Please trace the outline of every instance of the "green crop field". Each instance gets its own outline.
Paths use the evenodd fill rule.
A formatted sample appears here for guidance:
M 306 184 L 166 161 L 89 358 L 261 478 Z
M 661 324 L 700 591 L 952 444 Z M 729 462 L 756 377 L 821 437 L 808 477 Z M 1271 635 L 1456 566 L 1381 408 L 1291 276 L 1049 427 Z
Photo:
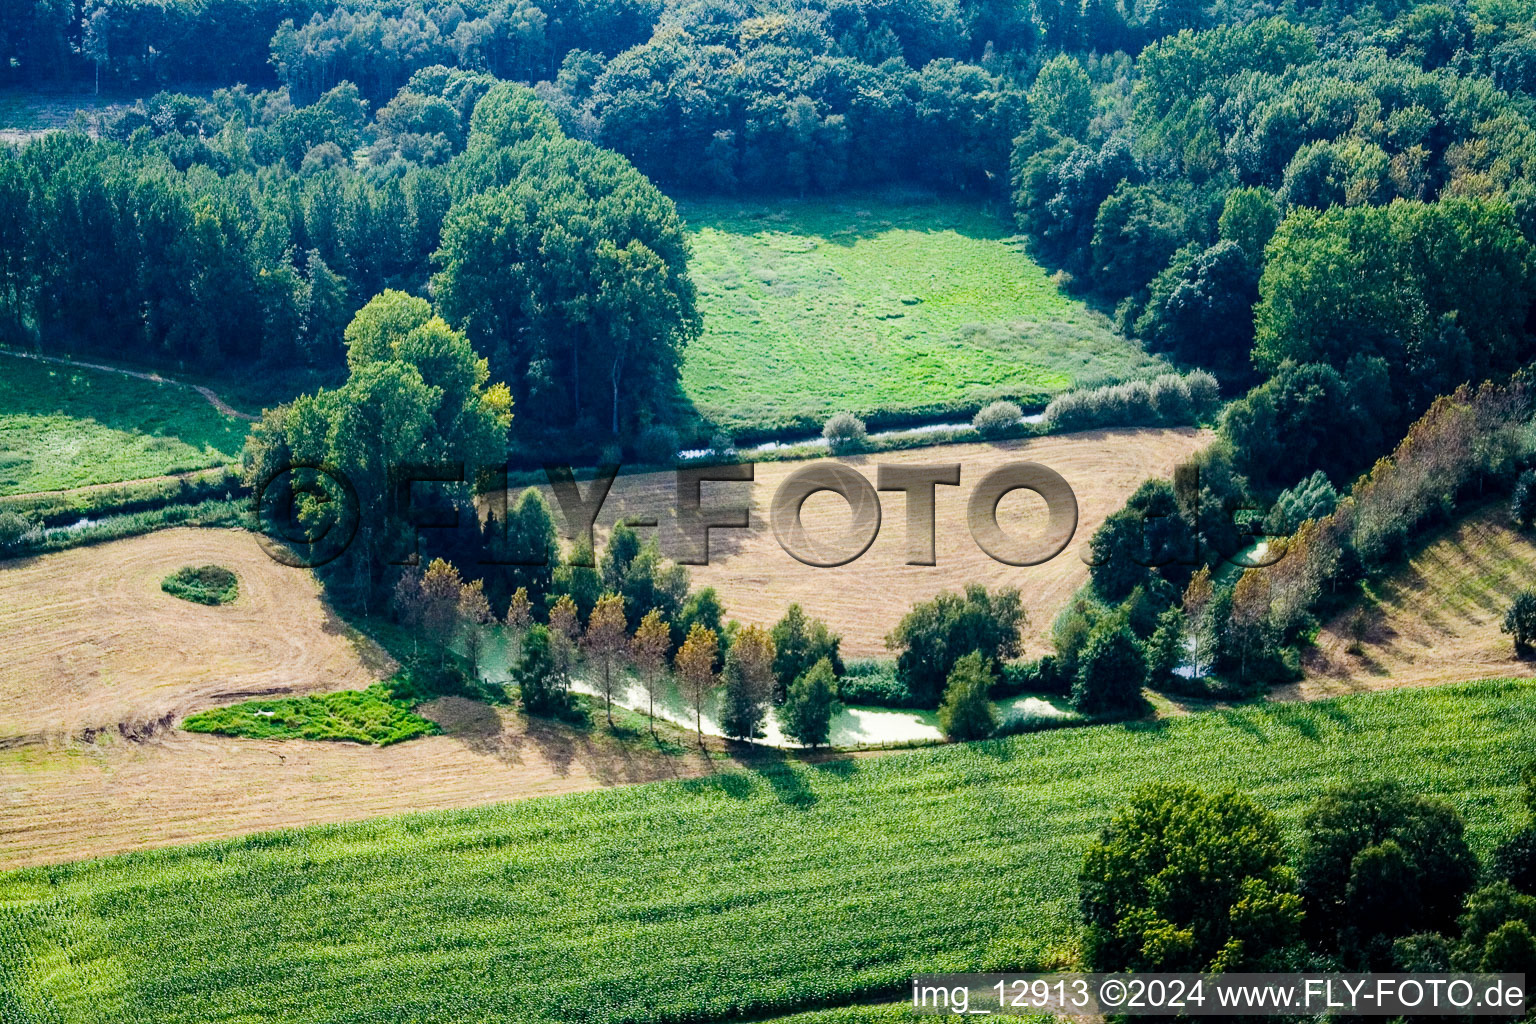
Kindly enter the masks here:
M 764 205 L 730 201 L 682 202 L 694 252 L 689 268 L 700 294 L 705 333 L 685 353 L 683 389 L 701 413 L 732 430 L 817 429 L 828 415 L 840 409 L 891 420 L 966 411 L 1000 396 L 1038 405 L 1078 381 L 1121 377 L 1159 364 L 1113 332 L 1106 319 L 1065 294 L 1029 255 L 1010 225 L 977 206 L 952 200 L 870 198 L 787 201 Z
M 484 808 L 313 828 L 0 875 L 0 1016 L 9 1021 L 704 1021 L 849 1003 L 898 1001 L 913 972 L 1042 967 L 1064 964 L 1073 950 L 1075 874 L 1084 846 L 1135 786 L 1158 779 L 1248 790 L 1291 825 L 1325 785 L 1386 777 L 1451 800 L 1467 815 L 1472 844 L 1485 853 L 1516 815 L 1519 769 L 1536 729 L 1536 682 L 1500 681 L 1369 694 L 1310 704 L 1266 704 L 1143 725 L 1097 727 L 861 759 L 799 764 Z
M 0 496 L 143 478 L 232 462 L 239 453 L 250 424 L 219 412 L 192 389 L 100 371 L 0 355 Z

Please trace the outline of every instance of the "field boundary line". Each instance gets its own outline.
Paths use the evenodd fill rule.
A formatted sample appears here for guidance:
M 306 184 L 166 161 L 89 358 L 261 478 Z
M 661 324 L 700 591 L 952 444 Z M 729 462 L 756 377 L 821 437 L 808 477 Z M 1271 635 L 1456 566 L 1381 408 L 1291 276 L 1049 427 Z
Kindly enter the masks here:
M 26 492 L 8 495 L 0 495 L 0 508 L 28 499 L 49 496 L 63 497 L 76 494 L 84 494 L 113 488 L 164 482 L 168 483 L 184 481 L 191 481 L 221 473 L 238 472 L 238 463 L 228 463 L 198 469 L 124 480 L 81 485 L 69 488 Z

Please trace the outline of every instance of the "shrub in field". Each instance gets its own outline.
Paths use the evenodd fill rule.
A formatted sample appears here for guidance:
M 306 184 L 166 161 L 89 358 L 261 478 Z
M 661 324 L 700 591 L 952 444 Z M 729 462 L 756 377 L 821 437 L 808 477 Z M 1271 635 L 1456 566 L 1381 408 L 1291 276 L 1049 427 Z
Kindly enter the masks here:
M 184 567 L 162 579 L 161 589 L 168 594 L 193 602 L 208 605 L 228 604 L 234 601 L 238 595 L 238 578 L 231 570 L 217 565 L 207 565 L 199 567 Z
M 1017 404 L 1006 401 L 997 401 L 989 404 L 978 411 L 972 421 L 973 428 L 986 438 L 995 438 L 1004 436 L 1021 423 L 1022 411 Z
M 1161 375 L 1153 380 L 1150 385 L 1152 405 L 1158 416 L 1165 422 L 1171 424 L 1181 424 L 1190 422 L 1193 418 L 1193 405 L 1188 385 L 1179 374 L 1170 373 Z
M 34 528 L 32 523 L 18 512 L 8 511 L 0 511 L 0 552 L 6 552 L 17 549 L 21 546 L 27 536 Z
M 580 718 L 579 711 L 562 683 L 557 665 L 549 628 L 538 623 L 529 627 L 523 639 L 521 657 L 511 673 L 513 683 L 517 686 L 520 705 L 527 714 L 564 719 Z
M 1154 423 L 1158 421 L 1157 411 L 1153 403 L 1151 387 L 1144 380 L 1068 393 L 1052 401 L 1045 411 L 1044 422 L 1054 430 L 1067 431 L 1104 427 Z
M 1220 389 L 1218 379 L 1207 370 L 1197 369 L 1185 375 L 1183 379 L 1189 393 L 1192 413 L 1197 420 L 1206 420 L 1216 411 L 1220 403 Z
M 1138 380 L 1072 391 L 1057 397 L 1046 408 L 1043 421 L 1053 431 L 1070 431 L 1106 427 L 1151 425 L 1161 423 L 1173 425 L 1190 424 L 1209 417 L 1219 402 L 1217 380 L 1208 372 L 1197 370 L 1186 375 L 1164 374 L 1151 381 Z
M 1307 926 L 1315 938 L 1334 944 L 1348 962 L 1367 968 L 1387 963 L 1392 939 L 1413 933 L 1448 930 L 1454 922 L 1463 899 L 1477 877 L 1477 861 L 1465 839 L 1462 818 L 1449 804 L 1405 791 L 1391 782 L 1366 782 L 1335 789 L 1320 797 L 1303 819 L 1305 837 L 1299 860 L 1300 891 L 1306 902 Z
M 1512 636 L 1517 654 L 1524 656 L 1531 653 L 1536 636 L 1536 590 L 1526 589 L 1517 594 L 1509 609 L 1501 626 L 1501 631 Z
M 832 415 L 825 423 L 822 434 L 829 444 L 830 450 L 836 454 L 858 450 L 866 441 L 867 431 L 864 421 L 851 413 L 840 412 Z
M 938 711 L 939 726 L 948 740 L 955 742 L 983 739 L 992 735 L 997 726 L 996 714 L 988 698 L 993 680 L 993 664 L 976 650 L 960 659 L 949 674 L 943 699 Z
M 1301 937 L 1302 907 L 1278 822 L 1270 812 L 1238 792 L 1209 795 L 1191 786 L 1160 784 L 1142 789 L 1112 820 L 1086 855 L 1079 877 L 1080 903 L 1084 919 L 1084 957 L 1095 972 L 1276 970 L 1284 954 Z
M 828 740 L 831 720 L 837 709 L 836 691 L 837 681 L 831 661 L 822 657 L 807 671 L 795 679 L 789 686 L 784 703 L 777 712 L 784 734 L 797 742 L 814 748 L 825 744 Z
M 1511 503 L 1511 520 L 1522 530 L 1529 529 L 1536 520 L 1536 470 L 1526 469 L 1518 477 L 1513 491 Z

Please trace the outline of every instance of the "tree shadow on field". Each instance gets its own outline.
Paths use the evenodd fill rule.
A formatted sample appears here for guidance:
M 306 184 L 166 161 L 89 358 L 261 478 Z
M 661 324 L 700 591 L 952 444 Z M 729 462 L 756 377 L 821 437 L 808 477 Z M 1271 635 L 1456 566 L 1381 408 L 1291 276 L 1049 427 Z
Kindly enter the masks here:
M 555 774 L 563 778 L 570 774 L 571 766 L 577 756 L 577 741 L 569 729 L 534 718 L 528 718 L 525 738 L 531 742 Z M 602 774 L 594 770 L 595 775 Z
M 1277 725 L 1292 731 L 1305 740 L 1315 743 L 1321 741 L 1322 735 L 1320 725 L 1312 708 L 1298 703 L 1276 704 L 1270 711 L 1269 718 Z
M 516 739 L 507 733 L 504 722 L 495 709 L 488 705 L 459 697 L 442 697 L 420 709 L 443 730 L 444 734 L 460 742 L 473 753 L 492 758 L 504 764 L 522 764 L 522 759 Z
M 745 770 L 723 772 L 689 783 L 692 788 L 717 791 L 733 799 L 747 801 L 759 792 L 758 782 L 764 783 L 779 801 L 789 807 L 807 808 L 817 803 L 820 797 L 807 784 L 807 766 L 802 766 L 798 759 L 777 748 L 751 747 L 741 744 L 733 744 L 732 757 Z
M 813 769 L 818 772 L 830 775 L 842 781 L 846 781 L 852 778 L 857 774 L 859 767 L 854 758 L 845 756 L 832 756 L 827 758 L 811 762 Z
M 1221 709 L 1214 712 L 1223 723 L 1255 740 L 1259 743 L 1267 745 L 1270 741 L 1270 737 L 1254 720 L 1254 716 L 1242 709 Z

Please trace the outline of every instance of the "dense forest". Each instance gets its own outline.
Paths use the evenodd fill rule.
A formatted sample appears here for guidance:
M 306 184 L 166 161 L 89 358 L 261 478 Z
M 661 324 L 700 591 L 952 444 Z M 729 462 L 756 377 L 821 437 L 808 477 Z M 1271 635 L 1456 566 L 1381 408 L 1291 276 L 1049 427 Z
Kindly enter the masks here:
M 163 91 L 69 131 L 0 153 L 0 313 L 7 332 L 42 347 L 223 370 L 246 364 L 344 366 L 343 327 L 385 288 L 423 297 L 484 356 L 515 399 L 517 432 L 555 424 L 585 436 L 629 437 L 677 413 L 679 354 L 700 328 L 682 228 L 668 192 L 792 195 L 903 182 L 974 195 L 1010 212 L 1061 281 L 1115 314 L 1119 329 L 1183 364 L 1214 368 L 1232 393 L 1258 386 L 1227 418 L 1239 475 L 1271 495 L 1318 466 L 1340 487 L 1387 450 L 1438 394 L 1515 368 L 1531 356 L 1529 240 L 1536 227 L 1531 94 L 1536 87 L 1536 29 L 1512 4 L 1221 4 L 779 3 L 331 5 L 18 3 L 5 20 L 3 73 L 24 84 L 64 81 Z

